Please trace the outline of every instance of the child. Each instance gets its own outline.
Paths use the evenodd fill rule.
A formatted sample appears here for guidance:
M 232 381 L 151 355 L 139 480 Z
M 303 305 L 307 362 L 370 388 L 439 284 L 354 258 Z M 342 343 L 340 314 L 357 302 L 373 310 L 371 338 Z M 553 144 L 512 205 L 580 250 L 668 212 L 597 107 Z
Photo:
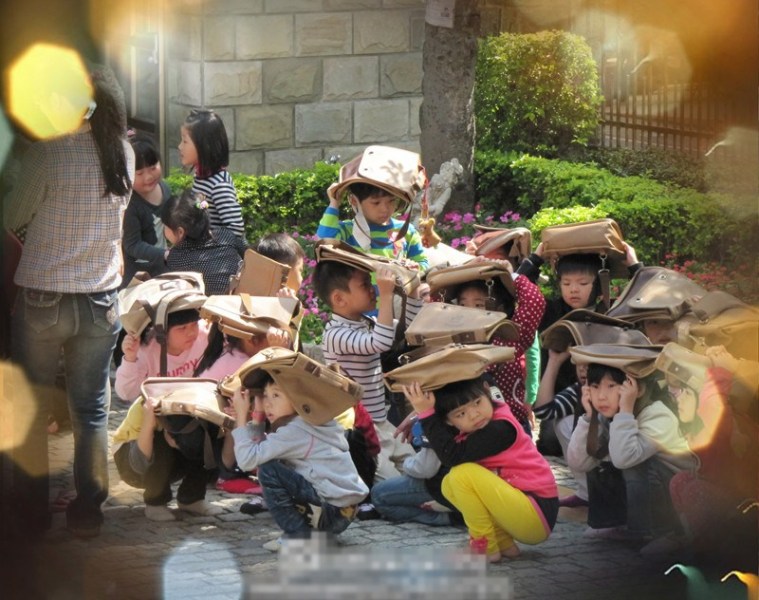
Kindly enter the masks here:
M 192 190 L 206 199 L 208 203 L 211 228 L 226 227 L 240 237 L 244 237 L 244 224 L 233 181 L 226 169 L 229 163 L 229 146 L 226 130 L 220 117 L 214 111 L 199 109 L 191 111 L 181 127 L 181 141 L 178 147 L 181 165 L 194 168 L 195 178 Z
M 463 284 L 457 290 L 456 297 L 459 305 L 484 309 L 489 308 L 488 300 L 493 290 L 502 289 L 501 297 L 494 308 L 507 313 L 512 321 L 519 325 L 519 338 L 515 341 L 506 341 L 497 336 L 493 337 L 492 344 L 515 347 L 515 360 L 508 363 L 492 365 L 489 370 L 515 416 L 529 434 L 530 430 L 530 407 L 525 402 L 525 383 L 524 354 L 534 343 L 537 327 L 542 317 L 546 302 L 538 287 L 521 274 L 514 278 L 516 293 L 516 308 L 513 301 L 498 282 L 490 288 L 483 282 L 479 281 Z
M 187 432 L 183 431 L 193 418 L 181 415 L 168 416 L 163 419 L 171 430 L 161 427 L 155 413 L 156 405 L 153 399 L 138 398 L 131 406 L 126 417 L 114 434 L 114 461 L 123 480 L 128 484 L 138 488 L 144 488 L 145 517 L 154 521 L 175 521 L 175 516 L 167 505 L 172 498 L 171 484 L 181 480 L 177 493 L 178 508 L 195 515 L 206 516 L 220 514 L 222 509 L 212 506 L 205 500 L 205 496 L 209 473 L 204 464 L 204 442 L 208 427 L 211 437 L 218 435 L 214 425 L 208 424 L 206 428 L 199 426 Z
M 250 470 L 256 468 L 268 509 L 277 524 L 284 532 L 281 538 L 264 544 L 265 549 L 276 551 L 280 548 L 282 538 L 309 537 L 312 529 L 337 534 L 345 530 L 355 517 L 357 504 L 367 495 L 368 489 L 361 480 L 351 460 L 343 429 L 333 420 L 319 426 L 312 425 L 297 415 L 290 398 L 268 373 L 262 373 L 258 384 L 263 387 L 263 396 L 256 396 L 249 424 L 247 417 L 250 404 L 246 392 L 237 391 L 233 399 L 237 426 L 232 432 L 235 456 L 241 469 Z M 264 435 L 265 420 L 272 424 L 269 435 Z
M 132 194 L 124 216 L 122 244 L 124 259 L 124 271 L 121 288 L 126 287 L 138 271 L 146 271 L 153 277 L 166 271 L 167 248 L 160 216 L 162 206 L 171 195 L 168 185 L 162 178 L 161 157 L 153 139 L 143 134 L 136 134 L 129 139 L 135 154 L 135 175 Z
M 402 229 L 403 222 L 393 217 L 398 208 L 400 200 L 384 189 L 368 183 L 355 183 L 349 186 L 349 201 L 356 214 L 355 219 L 339 221 L 340 198 L 332 196 L 319 224 L 316 234 L 318 238 L 332 238 L 342 240 L 354 247 L 370 254 L 382 256 L 393 259 L 407 259 L 416 263 L 421 271 L 425 271 L 429 266 L 419 234 L 411 224 L 402 240 L 395 240 L 395 235 Z
M 376 478 L 380 480 L 400 474 L 395 462 L 399 467 L 403 459 L 413 453 L 411 446 L 392 436 L 395 428 L 387 419 L 388 410 L 386 405 L 380 354 L 390 349 L 393 343 L 395 328 L 393 317 L 393 299 L 395 278 L 389 270 L 382 268 L 377 271 L 376 278 L 379 298 L 375 292 L 368 272 L 335 261 L 320 261 L 316 267 L 314 277 L 317 294 L 322 301 L 329 306 L 333 314 L 324 331 L 322 345 L 325 361 L 339 365 L 350 377 L 363 386 L 364 391 L 361 402 L 372 417 L 381 447 L 376 474 Z M 408 297 L 406 319 L 409 323 L 423 305 L 417 298 Z M 379 308 L 376 319 L 367 319 L 364 314 Z
M 203 276 L 206 294 L 211 295 L 228 293 L 231 279 L 238 271 L 247 246 L 243 240 L 224 227 L 210 229 L 209 203 L 188 189 L 180 196 L 171 197 L 165 204 L 161 212 L 161 218 L 164 224 L 166 237 L 172 245 L 167 258 L 167 266 L 170 271 L 191 271 L 200 272 Z
M 578 416 L 583 412 L 581 400 L 582 386 L 586 385 L 587 365 L 579 364 L 575 365 L 576 381 L 568 387 L 556 392 L 555 382 L 562 365 L 569 360 L 570 354 L 568 350 L 561 352 L 549 348 L 548 353 L 548 360 L 540 384 L 536 401 L 533 407 L 535 417 L 543 423 L 550 420 L 553 424 L 556 437 L 558 442 L 561 446 L 562 454 L 566 458 L 568 444 L 577 421 Z M 575 493 L 559 500 L 560 507 L 576 508 L 588 505 L 588 495 L 586 473 L 570 469 L 577 484 L 577 489 Z
M 670 532 L 678 526 L 668 491 L 669 481 L 676 472 L 695 468 L 695 461 L 679 428 L 676 416 L 656 395 L 657 385 L 653 378 L 636 378 L 618 368 L 604 364 L 604 358 L 597 358 L 587 368 L 587 385 L 583 386 L 581 401 L 585 411 L 571 437 L 567 451 L 567 462 L 571 469 L 588 473 L 606 462 L 623 473 L 627 513 L 627 530 L 620 533 L 633 539 L 647 539 Z M 592 513 L 596 501 L 589 477 L 589 505 Z M 589 433 L 591 424 L 595 419 L 599 432 L 597 437 Z M 577 353 L 591 346 L 570 348 L 570 352 L 577 361 Z M 618 527 L 611 531 L 621 531 Z
M 283 264 L 288 265 L 291 269 L 288 279 L 288 285 L 286 289 L 291 289 L 294 297 L 300 288 L 303 281 L 303 273 L 305 257 L 305 252 L 299 243 L 289 235 L 285 233 L 272 233 L 264 236 L 258 243 L 255 250 L 261 255 Z
M 206 348 L 208 339 L 208 324 L 201 319 L 197 309 L 187 309 L 168 313 L 167 321 L 167 377 L 190 377 Z M 140 336 L 127 335 L 122 343 L 123 359 L 116 372 L 115 383 L 115 391 L 122 400 L 131 402 L 140 395 L 140 387 L 146 378 L 160 375 L 160 357 L 161 349 L 152 327 L 144 330 Z
M 404 393 L 418 414 L 425 434 L 442 464 L 452 468 L 442 481 L 442 493 L 462 514 L 470 535 L 470 546 L 476 553 L 487 554 L 488 562 L 497 562 L 503 557 L 514 558 L 522 554 L 515 541 L 536 544 L 546 540 L 555 524 L 558 511 L 557 486 L 551 469 L 517 421 L 506 404 L 493 404 L 482 378 L 447 384 L 435 392 L 423 391 L 418 382 L 404 387 Z

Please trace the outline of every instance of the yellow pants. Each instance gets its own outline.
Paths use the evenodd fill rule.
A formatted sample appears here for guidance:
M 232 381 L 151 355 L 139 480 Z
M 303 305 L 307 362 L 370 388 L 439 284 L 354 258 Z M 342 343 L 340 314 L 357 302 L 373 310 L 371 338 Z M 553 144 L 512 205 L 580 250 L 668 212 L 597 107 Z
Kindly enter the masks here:
M 549 532 L 544 524 L 539 510 L 525 493 L 515 488 L 491 471 L 475 463 L 464 463 L 452 468 L 442 481 L 442 493 L 462 514 L 470 535 L 474 539 L 485 537 L 488 541 L 488 554 L 508 549 L 517 541 L 529 544 L 537 544 L 548 538 Z

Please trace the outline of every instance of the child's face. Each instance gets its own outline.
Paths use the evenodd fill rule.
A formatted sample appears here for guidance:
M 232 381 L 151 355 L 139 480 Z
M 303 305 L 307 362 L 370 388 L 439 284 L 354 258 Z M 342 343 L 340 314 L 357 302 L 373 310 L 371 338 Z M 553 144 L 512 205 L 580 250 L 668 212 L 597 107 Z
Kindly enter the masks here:
M 590 388 L 591 404 L 599 414 L 607 418 L 612 418 L 619 410 L 621 387 L 610 375 L 605 374 L 598 383 L 590 384 Z
M 674 325 L 674 321 L 666 319 L 647 319 L 642 322 L 644 334 L 648 337 L 652 344 L 659 345 L 665 344 L 674 340 L 676 334 Z
M 355 270 L 348 284 L 348 292 L 343 291 L 343 296 L 346 303 L 346 312 L 350 315 L 355 315 L 373 311 L 377 306 L 375 289 L 371 282 L 371 278 L 369 273 L 361 270 Z
M 595 276 L 590 273 L 572 273 L 562 275 L 559 281 L 562 300 L 573 309 L 584 308 L 590 305 L 592 301 L 591 295 L 594 287 Z
M 160 162 L 154 164 L 135 171 L 135 175 L 133 184 L 133 188 L 140 196 L 145 197 L 155 189 L 158 185 L 162 176 L 162 170 Z
M 459 305 L 471 308 L 485 309 L 488 296 L 485 291 L 478 287 L 465 287 L 458 292 L 457 301 Z
M 185 126 L 181 126 L 181 140 L 178 146 L 180 162 L 184 167 L 195 167 L 198 163 L 198 157 L 197 150 L 190 136 L 189 130 Z
M 175 325 L 169 329 L 167 339 L 167 352 L 172 355 L 179 355 L 191 349 L 199 334 L 199 321 L 194 322 L 181 325 Z
M 490 399 L 483 395 L 474 400 L 462 405 L 451 411 L 447 415 L 446 420 L 448 424 L 456 428 L 462 433 L 470 433 L 483 428 L 491 421 L 494 411 L 492 403 Z
M 368 223 L 378 225 L 386 225 L 396 211 L 398 206 L 398 199 L 388 194 L 382 195 L 371 196 L 360 202 L 361 209 Z
M 297 293 L 299 291 L 303 281 L 304 260 L 301 257 L 291 269 L 288 275 L 287 285 Z
M 263 404 L 264 412 L 268 421 L 272 423 L 278 419 L 296 414 L 292 404 L 287 396 L 276 383 L 270 383 L 265 386 L 263 394 Z
M 679 387 L 683 384 L 678 383 L 674 386 L 669 386 L 669 391 L 671 395 L 675 400 L 677 404 L 678 418 L 682 423 L 688 423 L 693 421 L 696 417 L 698 405 L 698 399 L 695 393 L 689 387 Z
M 164 226 L 164 234 L 169 243 L 173 246 L 179 243 L 185 235 L 181 227 L 179 232 L 165 225 Z

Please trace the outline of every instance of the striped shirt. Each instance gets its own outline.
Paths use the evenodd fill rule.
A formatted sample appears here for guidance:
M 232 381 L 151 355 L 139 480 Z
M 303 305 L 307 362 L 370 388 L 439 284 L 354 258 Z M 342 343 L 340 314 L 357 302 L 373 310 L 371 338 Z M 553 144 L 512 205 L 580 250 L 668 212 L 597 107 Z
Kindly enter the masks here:
M 392 218 L 387 225 L 369 224 L 371 241 L 369 254 L 386 257 L 392 259 L 407 258 L 418 263 L 421 271 L 427 270 L 429 265 L 420 236 L 414 226 L 410 224 L 404 239 L 395 243 L 391 242 L 390 236 L 401 229 L 403 221 Z M 344 241 L 355 248 L 362 249 L 353 235 L 354 220 L 339 221 L 339 210 L 328 205 L 320 221 L 316 234 L 320 238 L 332 238 Z
M 205 179 L 195 178 L 191 191 L 204 195 L 209 204 L 208 211 L 211 228 L 226 227 L 240 237 L 244 236 L 244 225 L 241 208 L 238 202 L 236 191 L 230 175 L 226 170 L 222 170 Z
M 27 230 L 23 252 L 13 281 L 19 286 L 61 293 L 93 293 L 116 289 L 121 281 L 122 255 L 121 244 L 123 217 L 130 196 L 104 195 L 106 184 L 101 171 L 97 148 L 91 132 L 88 128 L 76 133 L 33 144 L 24 158 L 17 186 L 6 207 L 6 226 L 19 226 L 33 216 Z M 134 155 L 130 145 L 123 140 L 130 182 L 134 177 Z
M 325 328 L 322 344 L 325 363 L 336 363 L 355 381 L 363 386 L 364 392 L 361 401 L 374 422 L 384 422 L 387 418 L 387 408 L 385 400 L 385 391 L 380 354 L 391 349 L 395 332 L 395 325 L 391 327 L 374 322 L 372 326 L 368 321 L 354 321 L 334 314 Z M 421 300 L 411 299 L 407 301 L 406 322 L 409 323 L 422 307 Z
M 542 406 L 533 408 L 535 417 L 542 420 L 549 419 L 560 419 L 583 411 L 581 400 L 581 384 L 577 382 L 558 392 L 550 402 Z

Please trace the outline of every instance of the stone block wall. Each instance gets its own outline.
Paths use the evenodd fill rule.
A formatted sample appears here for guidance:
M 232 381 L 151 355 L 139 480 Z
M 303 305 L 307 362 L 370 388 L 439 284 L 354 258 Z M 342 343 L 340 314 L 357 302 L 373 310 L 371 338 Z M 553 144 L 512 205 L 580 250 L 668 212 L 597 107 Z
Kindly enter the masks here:
M 231 146 L 230 170 L 255 174 L 270 174 L 298 167 L 308 167 L 335 154 L 345 161 L 360 153 L 367 144 L 382 143 L 419 151 L 424 0 L 175 0 L 167 17 L 167 117 L 168 163 L 178 167 L 176 150 L 181 122 L 192 107 L 216 109 L 226 124 Z

